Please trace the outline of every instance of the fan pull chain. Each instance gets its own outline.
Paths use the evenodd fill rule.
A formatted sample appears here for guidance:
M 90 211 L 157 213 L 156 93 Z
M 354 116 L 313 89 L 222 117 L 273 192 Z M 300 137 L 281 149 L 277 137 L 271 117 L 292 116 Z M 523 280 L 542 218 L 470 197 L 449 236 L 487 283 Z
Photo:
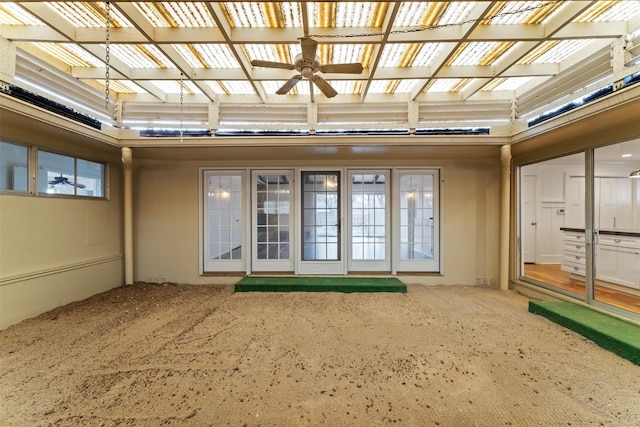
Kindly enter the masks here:
M 110 18 L 110 3 L 108 0 L 105 4 L 106 31 L 105 60 L 105 107 L 108 113 L 109 110 L 110 98 L 110 37 L 111 16 Z

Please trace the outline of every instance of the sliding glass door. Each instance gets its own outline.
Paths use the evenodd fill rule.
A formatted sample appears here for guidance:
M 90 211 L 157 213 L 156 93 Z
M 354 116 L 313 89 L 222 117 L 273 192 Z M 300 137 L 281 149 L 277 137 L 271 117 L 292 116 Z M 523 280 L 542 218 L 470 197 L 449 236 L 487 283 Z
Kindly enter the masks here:
M 633 312 L 640 315 L 640 178 L 634 178 L 633 172 L 640 170 L 640 140 L 594 149 L 594 258 L 594 288 L 592 298 L 598 304 L 604 304 Z
M 543 286 L 582 299 L 586 299 L 586 287 L 587 249 L 585 235 L 585 208 L 586 192 L 585 169 L 585 156 L 581 153 L 523 166 L 520 170 L 520 226 L 521 272 L 522 276 Z
M 520 279 L 613 311 L 640 316 L 640 179 L 635 179 L 634 171 L 640 170 L 640 138 L 520 167 L 519 205 L 520 223 L 519 229 L 520 249 Z

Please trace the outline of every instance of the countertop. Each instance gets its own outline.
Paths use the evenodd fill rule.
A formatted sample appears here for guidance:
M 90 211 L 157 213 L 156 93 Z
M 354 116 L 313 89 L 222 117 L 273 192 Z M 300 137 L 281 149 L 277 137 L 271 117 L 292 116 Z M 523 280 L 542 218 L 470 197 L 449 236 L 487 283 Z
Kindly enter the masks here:
M 599 229 L 598 232 L 601 235 L 610 235 L 632 237 L 640 237 L 640 231 L 631 229 L 617 229 L 615 230 Z M 583 228 L 560 227 L 560 230 L 564 231 L 584 233 L 585 229 Z

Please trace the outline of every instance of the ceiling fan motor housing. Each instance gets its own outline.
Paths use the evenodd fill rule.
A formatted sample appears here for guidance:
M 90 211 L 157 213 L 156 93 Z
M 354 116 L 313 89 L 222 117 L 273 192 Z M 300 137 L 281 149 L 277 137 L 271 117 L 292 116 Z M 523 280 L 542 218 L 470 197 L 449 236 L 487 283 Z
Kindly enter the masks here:
M 298 54 L 295 59 L 294 65 L 296 70 L 300 72 L 304 78 L 308 79 L 312 77 L 313 73 L 320 68 L 319 58 L 317 55 L 313 61 L 305 61 L 300 53 Z

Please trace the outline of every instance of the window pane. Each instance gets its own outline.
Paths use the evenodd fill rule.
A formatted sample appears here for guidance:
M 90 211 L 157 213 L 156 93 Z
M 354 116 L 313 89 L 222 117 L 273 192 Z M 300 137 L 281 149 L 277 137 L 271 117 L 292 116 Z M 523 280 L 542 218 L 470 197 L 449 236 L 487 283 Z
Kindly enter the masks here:
M 289 256 L 288 245 L 285 251 L 279 242 L 289 242 L 289 191 L 290 175 L 257 175 L 256 180 L 256 205 L 258 225 L 265 225 L 269 227 L 257 227 L 257 242 L 270 242 L 271 245 L 258 247 L 257 260 L 286 260 Z
M 74 180 L 75 175 L 74 158 L 44 151 L 38 151 L 38 193 L 75 195 L 76 184 Z
M 209 179 L 208 199 L 209 235 L 209 260 L 237 260 L 242 259 L 242 183 L 242 176 L 211 175 Z
M 640 170 L 640 139 L 594 149 L 594 202 L 595 222 L 594 226 L 598 237 L 594 246 L 596 272 L 594 290 L 594 300 L 640 315 L 640 179 L 631 178 L 634 171 Z
M 339 260 L 338 225 L 339 218 L 338 205 L 338 188 L 339 176 L 336 172 L 326 173 L 302 173 L 303 205 L 303 260 Z
M 28 192 L 28 148 L 24 146 L 2 142 L 0 142 L 0 190 L 8 190 L 24 192 Z
M 77 175 L 76 179 L 77 189 L 77 195 L 96 197 L 104 197 L 104 164 L 93 162 L 81 159 L 77 159 Z
M 400 175 L 400 241 L 401 245 L 400 260 L 407 260 L 434 259 L 434 219 L 432 206 L 433 202 L 433 175 L 429 174 Z
M 520 207 L 521 275 L 546 287 L 553 287 L 564 293 L 584 298 L 586 294 L 586 279 L 585 208 L 586 193 L 585 170 L 585 156 L 581 153 L 520 167 Z
M 352 255 L 353 260 L 363 261 L 384 260 L 386 255 L 384 250 L 386 239 L 385 218 L 386 213 L 384 208 L 386 185 L 384 179 L 379 179 L 385 175 L 363 174 L 352 174 L 351 179 L 351 196 L 352 202 L 351 221 Z

